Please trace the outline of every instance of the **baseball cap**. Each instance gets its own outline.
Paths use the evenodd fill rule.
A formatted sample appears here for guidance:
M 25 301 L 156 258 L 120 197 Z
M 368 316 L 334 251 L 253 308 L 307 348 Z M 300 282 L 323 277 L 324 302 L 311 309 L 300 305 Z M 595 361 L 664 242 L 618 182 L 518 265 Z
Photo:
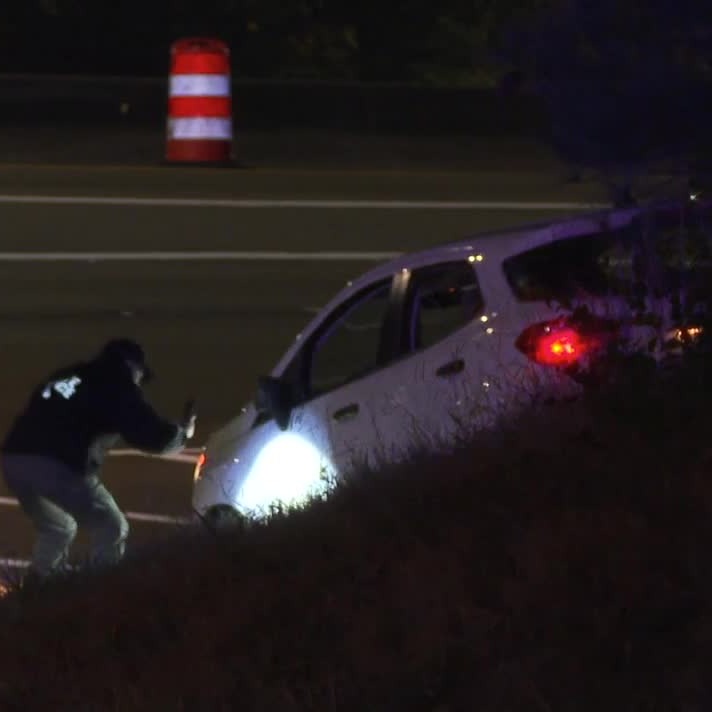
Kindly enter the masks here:
M 102 349 L 100 357 L 111 359 L 119 359 L 133 364 L 139 367 L 143 372 L 143 381 L 147 382 L 153 379 L 155 375 L 153 370 L 148 365 L 143 347 L 134 340 L 126 338 L 117 338 L 107 342 Z

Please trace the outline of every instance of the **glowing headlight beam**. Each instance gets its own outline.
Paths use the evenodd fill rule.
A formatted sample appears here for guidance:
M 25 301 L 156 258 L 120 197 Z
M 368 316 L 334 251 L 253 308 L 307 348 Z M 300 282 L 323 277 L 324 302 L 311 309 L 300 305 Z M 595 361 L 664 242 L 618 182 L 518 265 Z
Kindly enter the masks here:
M 333 465 L 316 446 L 303 437 L 293 433 L 285 432 L 276 436 L 262 448 L 249 471 L 237 496 L 237 503 L 239 507 L 253 513 L 265 512 L 272 506 L 279 504 L 291 506 L 305 503 L 310 497 L 324 495 L 328 485 L 326 479 L 333 471 Z

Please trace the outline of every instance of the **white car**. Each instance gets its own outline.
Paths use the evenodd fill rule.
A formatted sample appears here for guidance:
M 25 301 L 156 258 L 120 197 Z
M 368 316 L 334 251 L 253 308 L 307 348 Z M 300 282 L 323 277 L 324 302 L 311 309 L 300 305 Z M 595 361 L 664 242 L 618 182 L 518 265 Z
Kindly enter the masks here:
M 513 415 L 534 396 L 569 397 L 581 392 L 575 371 L 611 338 L 648 336 L 645 329 L 625 321 L 631 306 L 622 295 L 631 282 L 631 240 L 640 208 L 604 212 L 477 237 L 402 256 L 374 268 L 346 285 L 313 319 L 281 358 L 269 377 L 260 379 L 257 396 L 236 418 L 211 435 L 194 471 L 193 508 L 199 516 L 209 518 L 231 512 L 257 517 L 277 502 L 291 504 L 324 491 L 325 483 L 365 463 L 371 465 L 405 456 L 416 447 L 444 447 L 460 433 L 493 426 L 499 418 Z M 568 298 L 591 309 L 588 318 L 575 317 L 561 306 Z M 659 207 L 658 214 L 674 228 L 679 222 L 679 208 Z

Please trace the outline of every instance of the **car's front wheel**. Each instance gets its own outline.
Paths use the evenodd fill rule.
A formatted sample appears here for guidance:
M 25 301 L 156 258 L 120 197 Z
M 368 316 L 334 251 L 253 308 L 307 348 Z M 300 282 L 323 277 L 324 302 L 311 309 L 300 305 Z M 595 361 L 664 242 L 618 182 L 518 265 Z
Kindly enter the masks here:
M 209 508 L 201 518 L 203 524 L 212 530 L 223 530 L 229 528 L 245 529 L 248 520 L 232 506 L 225 504 L 220 504 Z

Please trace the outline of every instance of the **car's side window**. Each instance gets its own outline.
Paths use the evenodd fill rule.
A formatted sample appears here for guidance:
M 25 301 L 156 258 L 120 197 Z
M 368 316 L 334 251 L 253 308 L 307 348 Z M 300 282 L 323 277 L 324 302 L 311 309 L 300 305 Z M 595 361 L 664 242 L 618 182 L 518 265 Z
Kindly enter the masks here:
M 383 364 L 383 358 L 381 352 L 383 328 L 389 311 L 392 279 L 381 281 L 364 291 L 330 318 L 317 333 L 307 354 L 306 375 L 306 395 L 312 397 L 336 389 L 377 369 Z
M 473 264 L 465 261 L 458 261 L 433 265 L 414 272 L 409 294 L 407 315 L 409 327 L 408 332 L 410 350 L 424 349 L 435 344 L 466 325 L 482 313 L 484 309 L 484 302 Z

